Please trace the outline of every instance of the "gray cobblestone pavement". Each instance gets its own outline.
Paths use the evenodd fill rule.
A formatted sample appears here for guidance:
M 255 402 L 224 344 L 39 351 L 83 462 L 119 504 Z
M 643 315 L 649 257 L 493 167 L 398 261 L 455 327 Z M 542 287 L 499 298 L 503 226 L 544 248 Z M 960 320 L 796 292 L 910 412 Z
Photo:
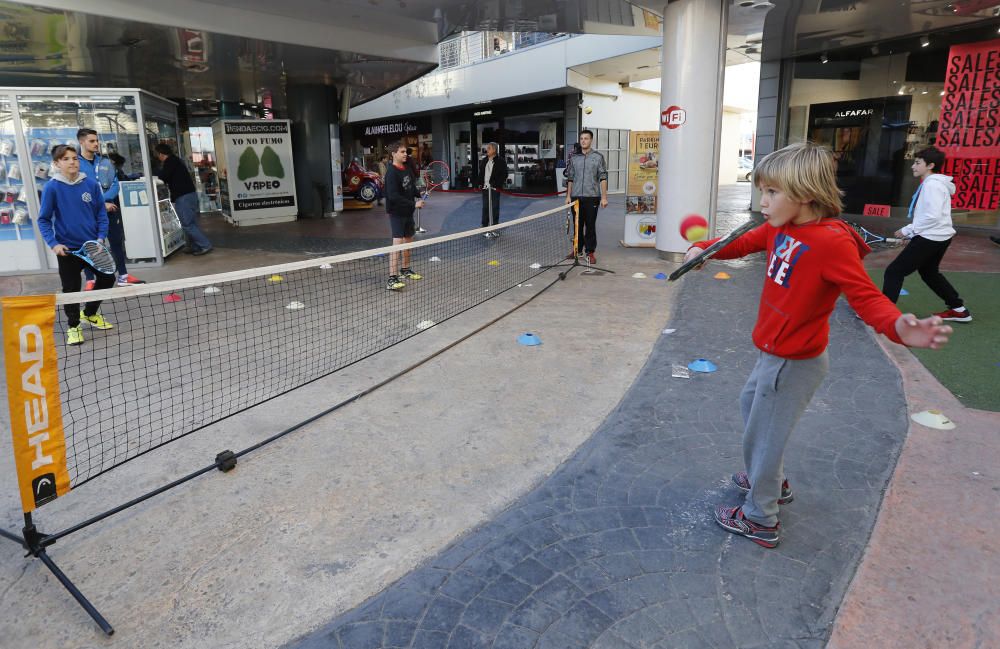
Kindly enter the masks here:
M 867 543 L 883 493 L 904 439 L 907 423 L 899 376 L 861 323 L 841 304 L 832 318 L 831 369 L 789 445 L 785 466 L 797 498 L 782 509 L 783 542 L 771 551 L 722 531 L 711 519 L 714 504 L 740 502 L 741 495 L 729 482 L 729 473 L 742 469 L 737 395 L 757 356 L 750 339 L 761 283 L 761 260 L 740 266 L 716 265 L 686 278 L 670 326 L 678 331 L 661 337 L 640 376 L 613 413 L 569 461 L 495 520 L 464 536 L 427 563 L 365 603 L 287 647 L 297 649 L 362 649 L 404 647 L 411 649 L 689 649 L 704 648 L 817 649 L 825 645 L 833 618 Z M 671 377 L 671 365 L 701 357 L 712 359 L 720 370 L 684 379 Z M 711 279 L 722 268 L 734 276 L 726 282 Z

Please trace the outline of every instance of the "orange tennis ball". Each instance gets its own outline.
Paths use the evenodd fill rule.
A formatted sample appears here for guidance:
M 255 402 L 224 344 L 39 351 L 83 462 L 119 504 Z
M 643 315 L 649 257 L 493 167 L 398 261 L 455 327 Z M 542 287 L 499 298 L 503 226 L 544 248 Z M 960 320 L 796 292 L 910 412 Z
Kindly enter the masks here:
M 696 214 L 692 214 L 684 218 L 680 224 L 680 233 L 683 238 L 692 243 L 706 239 L 708 232 L 708 222 L 704 217 Z

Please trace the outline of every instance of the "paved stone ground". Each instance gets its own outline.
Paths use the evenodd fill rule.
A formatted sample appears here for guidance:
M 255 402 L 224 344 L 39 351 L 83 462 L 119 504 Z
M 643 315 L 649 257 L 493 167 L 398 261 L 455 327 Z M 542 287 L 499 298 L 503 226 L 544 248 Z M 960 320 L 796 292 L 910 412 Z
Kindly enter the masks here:
M 770 551 L 720 530 L 711 519 L 712 505 L 739 502 L 740 494 L 729 482 L 729 473 L 742 468 L 737 395 L 757 356 L 749 337 L 760 289 L 761 260 L 728 268 L 732 281 L 713 281 L 714 270 L 688 276 L 671 325 L 678 331 L 661 337 L 642 372 L 617 409 L 568 462 L 495 520 L 459 539 L 433 559 L 364 604 L 288 646 L 293 649 L 406 647 L 412 649 L 556 649 L 722 648 L 817 649 L 826 643 L 833 618 L 860 560 L 908 427 L 899 375 L 864 327 L 842 304 L 832 316 L 831 369 L 789 445 L 785 465 L 797 498 L 780 513 L 785 534 L 780 548 Z M 719 372 L 672 379 L 671 364 L 699 357 L 712 358 Z

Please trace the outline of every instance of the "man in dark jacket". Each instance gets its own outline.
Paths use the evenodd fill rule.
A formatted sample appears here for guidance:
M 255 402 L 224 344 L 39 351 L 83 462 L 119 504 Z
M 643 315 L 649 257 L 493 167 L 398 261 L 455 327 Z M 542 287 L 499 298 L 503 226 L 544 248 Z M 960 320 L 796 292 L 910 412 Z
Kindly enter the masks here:
M 407 162 L 408 155 L 406 146 L 399 142 L 391 144 L 389 150 L 392 162 L 387 171 L 384 181 L 384 189 L 387 212 L 389 216 L 392 233 L 392 245 L 396 245 L 412 242 L 416 229 L 413 215 L 416 208 L 422 208 L 424 204 L 420 197 L 416 184 L 416 177 Z M 403 263 L 400 269 L 400 252 L 390 252 L 390 274 L 386 288 L 390 290 L 398 290 L 405 287 L 405 280 L 419 280 L 423 278 L 410 267 L 410 249 L 405 249 L 402 253 Z
M 170 199 L 173 203 L 187 240 L 188 246 L 184 251 L 194 255 L 201 255 L 211 252 L 213 248 L 212 244 L 200 229 L 197 222 L 199 214 L 199 202 L 195 186 L 185 165 L 174 153 L 169 145 L 161 142 L 154 147 L 156 158 L 161 162 L 161 168 L 156 175 L 169 187 Z
M 480 172 L 480 177 L 482 181 L 482 228 L 498 224 L 500 215 L 499 198 L 499 191 L 504 187 L 508 174 L 507 168 L 504 158 L 498 155 L 499 145 L 493 141 L 486 146 L 487 158 L 481 163 Z M 485 237 L 492 238 L 499 236 L 497 231 L 486 232 Z

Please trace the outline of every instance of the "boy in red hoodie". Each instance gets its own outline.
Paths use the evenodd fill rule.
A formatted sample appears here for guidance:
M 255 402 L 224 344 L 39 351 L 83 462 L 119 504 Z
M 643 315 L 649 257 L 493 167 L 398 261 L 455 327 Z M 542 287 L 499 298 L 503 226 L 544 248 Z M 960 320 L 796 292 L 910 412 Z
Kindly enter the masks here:
M 828 371 L 829 317 L 841 292 L 864 321 L 895 342 L 914 347 L 941 348 L 952 331 L 937 315 L 919 320 L 912 314 L 903 314 L 875 286 L 866 273 L 860 259 L 871 250 L 849 226 L 837 218 L 842 209 L 841 194 L 836 184 L 834 160 L 829 150 L 811 143 L 798 143 L 770 154 L 754 169 L 755 182 L 762 192 L 761 209 L 767 221 L 719 251 L 714 258 L 731 259 L 762 251 L 767 251 L 764 286 L 752 338 L 760 355 L 740 396 L 740 406 L 744 422 L 743 451 L 746 471 L 732 475 L 735 485 L 748 494 L 742 507 L 717 506 L 715 520 L 728 531 L 750 538 L 763 547 L 775 548 L 780 540 L 779 505 L 792 501 L 792 494 L 783 470 L 783 453 L 791 432 Z M 713 240 L 697 243 L 686 254 L 686 260 L 694 257 Z

